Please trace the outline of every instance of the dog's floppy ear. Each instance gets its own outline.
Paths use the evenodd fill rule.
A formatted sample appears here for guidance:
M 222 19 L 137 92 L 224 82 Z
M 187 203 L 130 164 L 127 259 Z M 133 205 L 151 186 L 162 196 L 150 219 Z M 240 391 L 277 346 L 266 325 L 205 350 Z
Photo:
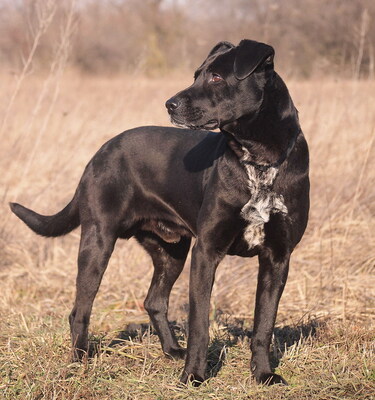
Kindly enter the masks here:
M 225 41 L 221 41 L 212 48 L 207 57 L 208 58 L 217 53 L 222 53 L 227 51 L 234 47 L 235 47 L 232 43 Z
M 240 80 L 244 79 L 250 75 L 262 62 L 267 61 L 273 67 L 274 48 L 270 46 L 263 43 L 250 40 L 242 40 L 237 48 L 234 64 L 234 74 L 236 78 Z

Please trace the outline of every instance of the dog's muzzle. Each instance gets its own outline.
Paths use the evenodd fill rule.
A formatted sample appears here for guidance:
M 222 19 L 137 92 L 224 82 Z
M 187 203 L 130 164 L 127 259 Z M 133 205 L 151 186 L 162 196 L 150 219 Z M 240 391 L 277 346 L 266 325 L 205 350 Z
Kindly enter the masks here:
M 175 97 L 170 98 L 165 104 L 166 107 L 170 116 L 170 120 L 174 125 L 179 127 L 197 130 L 210 130 L 215 129 L 219 127 L 219 121 L 216 119 L 212 119 L 202 124 L 195 121 L 189 121 L 182 117 L 177 115 L 177 111 L 181 104 Z
M 171 115 L 170 118 L 171 122 L 177 127 L 186 128 L 194 130 L 211 130 L 219 128 L 219 124 L 217 120 L 211 120 L 204 124 L 199 125 L 197 124 L 193 124 L 184 122 L 177 119 Z

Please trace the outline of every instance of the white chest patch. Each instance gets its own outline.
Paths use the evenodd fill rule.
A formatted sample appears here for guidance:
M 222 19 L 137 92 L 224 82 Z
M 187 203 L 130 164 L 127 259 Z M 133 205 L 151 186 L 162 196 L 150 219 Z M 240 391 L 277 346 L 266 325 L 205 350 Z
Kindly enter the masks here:
M 250 249 L 264 242 L 264 224 L 269 221 L 271 213 L 278 213 L 287 214 L 288 210 L 284 203 L 283 196 L 275 193 L 272 188 L 273 183 L 278 173 L 278 168 L 271 167 L 263 171 L 248 163 L 243 163 L 248 176 L 248 184 L 251 194 L 251 198 L 243 207 L 241 211 L 241 215 L 248 223 L 244 233 L 244 237 Z M 247 160 L 244 156 L 243 161 Z

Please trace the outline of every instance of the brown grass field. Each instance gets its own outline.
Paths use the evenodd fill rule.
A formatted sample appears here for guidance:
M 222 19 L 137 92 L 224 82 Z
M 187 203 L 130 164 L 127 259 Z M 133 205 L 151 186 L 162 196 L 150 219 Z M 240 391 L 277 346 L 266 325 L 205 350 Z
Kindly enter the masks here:
M 140 125 L 170 125 L 164 106 L 165 99 L 191 83 L 191 76 L 181 76 L 153 79 L 135 75 L 109 78 L 81 76 L 72 72 L 41 77 L 28 75 L 17 87 L 17 77 L 0 73 L 1 196 L 0 257 L 0 399 L 7 399 L 260 399 L 375 399 L 375 81 L 297 81 L 287 82 L 294 101 L 300 112 L 301 124 L 310 145 L 311 167 L 311 213 L 307 232 L 293 255 L 289 279 L 280 304 L 272 351 L 276 368 L 291 384 L 287 387 L 262 387 L 255 384 L 249 372 L 249 334 L 252 326 L 257 267 L 256 259 L 226 258 L 218 270 L 212 298 L 210 359 L 209 364 L 212 378 L 199 388 L 179 388 L 177 384 L 183 363 L 164 359 L 156 335 L 147 326 L 148 320 L 142 305 L 152 274 L 152 266 L 149 258 L 134 241 L 119 241 L 95 302 L 90 329 L 97 354 L 93 359 L 82 364 L 70 363 L 70 342 L 67 318 L 73 303 L 79 230 L 58 239 L 44 239 L 35 235 L 9 211 L 8 201 L 17 201 L 42 213 L 56 213 L 71 199 L 84 167 L 94 153 L 105 141 L 123 130 Z M 170 316 L 180 329 L 181 341 L 185 342 L 188 290 L 188 264 L 172 293 Z M 131 336 L 124 331 L 143 326 Z

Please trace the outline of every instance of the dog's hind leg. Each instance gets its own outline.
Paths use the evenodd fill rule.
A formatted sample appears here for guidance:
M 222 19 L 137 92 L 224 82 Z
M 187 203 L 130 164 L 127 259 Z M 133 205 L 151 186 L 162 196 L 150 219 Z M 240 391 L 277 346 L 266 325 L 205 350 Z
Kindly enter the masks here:
M 69 318 L 73 351 L 73 360 L 78 361 L 88 352 L 88 329 L 92 307 L 96 295 L 114 247 L 117 237 L 112 229 L 108 228 L 97 223 L 93 223 L 88 226 L 82 224 L 82 229 L 78 260 L 78 273 L 76 283 L 76 297 L 74 307 Z
M 170 326 L 167 318 L 170 292 L 175 282 L 179 276 L 183 268 L 190 247 L 191 239 L 183 236 L 178 243 L 167 243 L 160 239 L 155 235 L 144 235 L 140 234 L 135 236 L 140 244 L 145 248 L 152 258 L 154 266 L 154 272 L 152 280 L 144 305 L 150 317 L 152 323 L 160 339 L 163 351 L 168 356 L 177 359 L 184 358 L 186 350 L 180 347 L 172 328 Z

